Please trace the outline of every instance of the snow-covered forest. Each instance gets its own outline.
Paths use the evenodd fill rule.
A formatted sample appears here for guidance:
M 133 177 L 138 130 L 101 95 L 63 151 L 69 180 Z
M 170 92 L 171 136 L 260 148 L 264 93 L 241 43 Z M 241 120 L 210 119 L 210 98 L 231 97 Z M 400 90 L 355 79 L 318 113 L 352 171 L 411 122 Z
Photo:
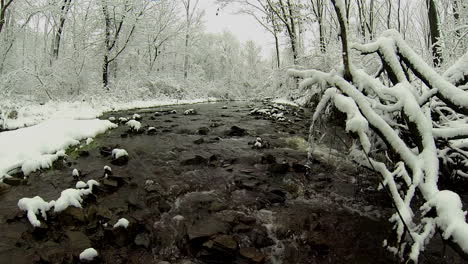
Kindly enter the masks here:
M 14 230 L 5 244 L 30 251 L 46 241 L 68 240 L 73 250 L 51 256 L 38 255 L 34 263 L 97 263 L 114 258 L 117 250 L 124 248 L 127 255 L 117 257 L 126 263 L 136 251 L 141 259 L 134 263 L 150 263 L 142 257 L 149 257 L 158 263 L 350 263 L 368 263 L 378 257 L 382 263 L 462 263 L 468 259 L 468 225 L 466 218 L 468 190 L 468 1 L 457 0 L 51 0 L 0 0 L 0 132 L 0 164 L 0 205 L 1 224 L 28 226 L 30 236 L 14 242 Z M 224 16 L 238 16 L 233 25 L 247 19 L 266 34 L 264 43 L 243 39 L 242 33 L 231 31 L 228 25 L 223 32 L 210 32 L 210 23 Z M 70 232 L 79 232 L 87 246 L 75 247 Z M 105 203 L 114 200 L 126 205 L 117 209 Z M 3 252 L 14 250 L 0 244 L 0 264 Z M 7 263 L 23 259 L 13 253 Z M 107 241 L 113 243 L 110 250 L 101 246 Z M 13 216 L 9 212 L 14 208 L 20 212 Z M 316 203 L 329 209 L 317 209 Z M 335 223 L 336 229 L 324 223 Z

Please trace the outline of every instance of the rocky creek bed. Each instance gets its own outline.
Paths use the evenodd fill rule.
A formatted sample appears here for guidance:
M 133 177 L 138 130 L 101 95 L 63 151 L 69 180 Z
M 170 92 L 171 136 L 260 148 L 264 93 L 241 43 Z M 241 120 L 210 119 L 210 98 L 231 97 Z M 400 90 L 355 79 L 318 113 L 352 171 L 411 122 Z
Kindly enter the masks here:
M 93 247 L 100 253 L 94 263 L 157 263 L 161 264 L 220 263 L 285 263 L 396 263 L 395 257 L 382 247 L 383 240 L 391 236 L 391 227 L 387 220 L 393 209 L 384 192 L 376 190 L 378 177 L 347 163 L 339 143 L 334 149 L 324 149 L 324 155 L 317 158 L 311 167 L 306 167 L 306 140 L 310 113 L 302 109 L 261 103 L 232 102 L 145 109 L 107 114 L 103 118 L 131 117 L 136 112 L 143 127 L 137 132 L 129 131 L 129 126 L 123 125 L 96 138 L 91 144 L 68 151 L 68 157 L 55 163 L 53 169 L 34 173 L 24 180 L 20 176 L 10 184 L 15 186 L 2 185 L 0 191 L 0 263 L 79 263 L 78 255 L 86 248 Z M 47 220 L 41 219 L 41 227 L 34 228 L 17 205 L 22 197 L 40 196 L 46 200 L 56 199 L 66 188 L 74 188 L 76 181 L 71 175 L 74 168 L 80 169 L 82 181 L 93 179 L 101 184 L 83 201 L 83 209 L 71 207 L 60 213 L 49 213 Z M 457 263 L 456 259 L 443 258 L 434 246 L 427 263 Z M 113 160 L 109 155 L 113 148 L 124 148 L 129 154 L 129 160 Z M 130 221 L 128 228 L 113 228 L 114 224 L 123 217 Z M 112 175 L 105 179 L 103 168 L 106 164 L 112 167 Z M 271 111 L 251 111 L 256 108 Z

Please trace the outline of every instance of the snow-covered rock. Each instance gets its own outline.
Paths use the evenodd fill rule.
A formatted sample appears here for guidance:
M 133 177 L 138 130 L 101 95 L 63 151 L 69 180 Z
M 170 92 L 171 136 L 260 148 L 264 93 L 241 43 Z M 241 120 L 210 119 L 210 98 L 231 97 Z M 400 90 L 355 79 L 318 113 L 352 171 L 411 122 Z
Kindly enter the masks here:
M 46 221 L 47 220 L 47 216 L 46 212 L 50 210 L 54 203 L 50 202 L 45 202 L 41 197 L 37 196 L 33 198 L 23 198 L 19 200 L 18 205 L 19 209 L 27 212 L 27 217 L 31 224 L 35 227 L 40 227 L 41 223 L 37 218 L 37 214 L 41 213 L 42 219 L 43 217 Z
M 83 189 L 88 187 L 88 186 L 85 182 L 81 181 L 79 181 L 76 183 L 76 187 L 74 188 L 79 189 Z
M 142 119 L 142 117 L 138 114 L 135 113 L 132 117 L 134 120 L 138 120 L 137 121 Z
M 98 256 L 98 252 L 93 248 L 87 248 L 89 249 L 85 249 L 82 253 L 80 253 L 79 257 L 81 261 L 91 261 Z
M 86 141 L 87 146 L 88 145 L 92 143 L 94 141 L 93 138 L 87 138 Z
M 196 115 L 197 113 L 195 109 L 189 109 L 184 111 L 184 115 Z
M 131 120 L 129 121 L 125 124 L 131 128 L 131 129 L 135 131 L 139 131 L 141 127 L 141 123 L 138 121 L 135 120 Z
M 123 218 L 119 219 L 115 225 L 114 224 L 113 228 L 120 228 L 118 227 L 127 228 L 129 225 L 129 221 L 127 219 Z
M 89 180 L 87 183 L 88 189 L 68 189 L 61 192 L 61 196 L 55 202 L 53 201 L 50 202 L 54 204 L 54 211 L 56 212 L 60 212 L 66 210 L 69 206 L 73 206 L 78 208 L 82 208 L 81 204 L 83 201 L 83 196 L 86 196 L 92 193 L 93 186 L 99 186 L 98 182 L 94 180 Z
M 80 177 L 80 173 L 78 169 L 74 168 L 76 169 L 73 169 L 72 174 L 73 177 L 78 178 Z
M 128 152 L 124 149 L 113 149 L 112 152 L 112 157 L 115 159 L 119 159 L 119 158 L 124 156 L 128 156 Z

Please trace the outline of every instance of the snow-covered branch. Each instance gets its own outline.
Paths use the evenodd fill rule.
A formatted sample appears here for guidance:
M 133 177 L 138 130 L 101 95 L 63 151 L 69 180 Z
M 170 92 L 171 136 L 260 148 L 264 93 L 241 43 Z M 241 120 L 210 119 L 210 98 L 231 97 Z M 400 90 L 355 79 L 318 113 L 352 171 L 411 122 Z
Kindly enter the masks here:
M 303 88 L 315 85 L 328 87 L 316 109 L 312 120 L 311 131 L 320 114 L 331 101 L 339 111 L 347 114 L 346 131 L 351 133 L 359 139 L 362 149 L 353 149 L 352 153 L 356 161 L 382 174 L 382 183 L 391 195 L 398 212 L 389 220 L 395 223 L 399 243 L 405 239 L 404 234 L 408 233 L 412 241 L 407 241 L 411 246 L 407 257 L 417 262 L 420 253 L 437 230 L 442 230 L 444 238 L 453 242 L 468 256 L 468 228 L 459 195 L 449 190 L 440 190 L 438 184 L 439 177 L 449 177 L 442 174 L 439 165 L 439 157 L 445 162 L 455 163 L 449 153 L 462 157 L 468 146 L 467 141 L 459 141 L 468 138 L 468 126 L 463 116 L 468 110 L 468 93 L 455 86 L 464 82 L 468 69 L 466 55 L 442 76 L 423 61 L 408 45 L 396 31 L 388 30 L 373 43 L 363 45 L 355 44 L 351 46 L 363 54 L 378 53 L 384 68 L 394 86 L 386 86 L 382 81 L 351 65 L 352 82 L 347 80 L 338 72 L 333 71 L 328 73 L 315 70 L 289 70 L 288 75 L 304 79 L 299 85 Z M 374 147 L 368 139 L 371 133 L 377 134 L 397 157 L 393 164 L 386 164 L 370 156 Z M 429 88 L 421 90 L 410 82 L 405 67 L 409 67 L 414 74 Z M 414 207 L 413 199 L 417 196 L 427 202 L 420 208 Z M 464 168 L 468 167 L 468 159 L 465 155 Z M 465 174 L 464 169 L 457 169 L 460 175 Z M 406 186 L 396 183 L 404 179 Z M 430 216 L 431 209 L 436 212 L 436 216 Z M 313 137 L 309 137 L 312 151 Z M 433 113 L 437 115 L 437 120 L 432 118 Z M 435 97 L 439 98 L 446 106 L 440 103 Z M 394 166 L 393 170 L 387 166 Z

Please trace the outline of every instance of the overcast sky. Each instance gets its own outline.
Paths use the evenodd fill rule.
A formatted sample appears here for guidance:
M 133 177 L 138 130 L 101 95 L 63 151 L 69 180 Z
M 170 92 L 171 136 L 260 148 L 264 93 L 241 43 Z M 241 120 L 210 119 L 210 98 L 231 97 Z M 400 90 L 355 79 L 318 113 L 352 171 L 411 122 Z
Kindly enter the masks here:
M 221 10 L 217 17 L 217 6 L 214 0 L 200 0 L 199 4 L 201 9 L 205 9 L 205 14 L 206 28 L 208 32 L 216 33 L 220 33 L 226 30 L 232 32 L 242 43 L 248 40 L 252 40 L 262 47 L 262 54 L 267 57 L 271 52 L 271 50 L 274 46 L 272 37 L 268 32 L 261 27 L 255 19 L 247 15 L 239 14 L 235 14 L 235 7 L 228 8 Z

